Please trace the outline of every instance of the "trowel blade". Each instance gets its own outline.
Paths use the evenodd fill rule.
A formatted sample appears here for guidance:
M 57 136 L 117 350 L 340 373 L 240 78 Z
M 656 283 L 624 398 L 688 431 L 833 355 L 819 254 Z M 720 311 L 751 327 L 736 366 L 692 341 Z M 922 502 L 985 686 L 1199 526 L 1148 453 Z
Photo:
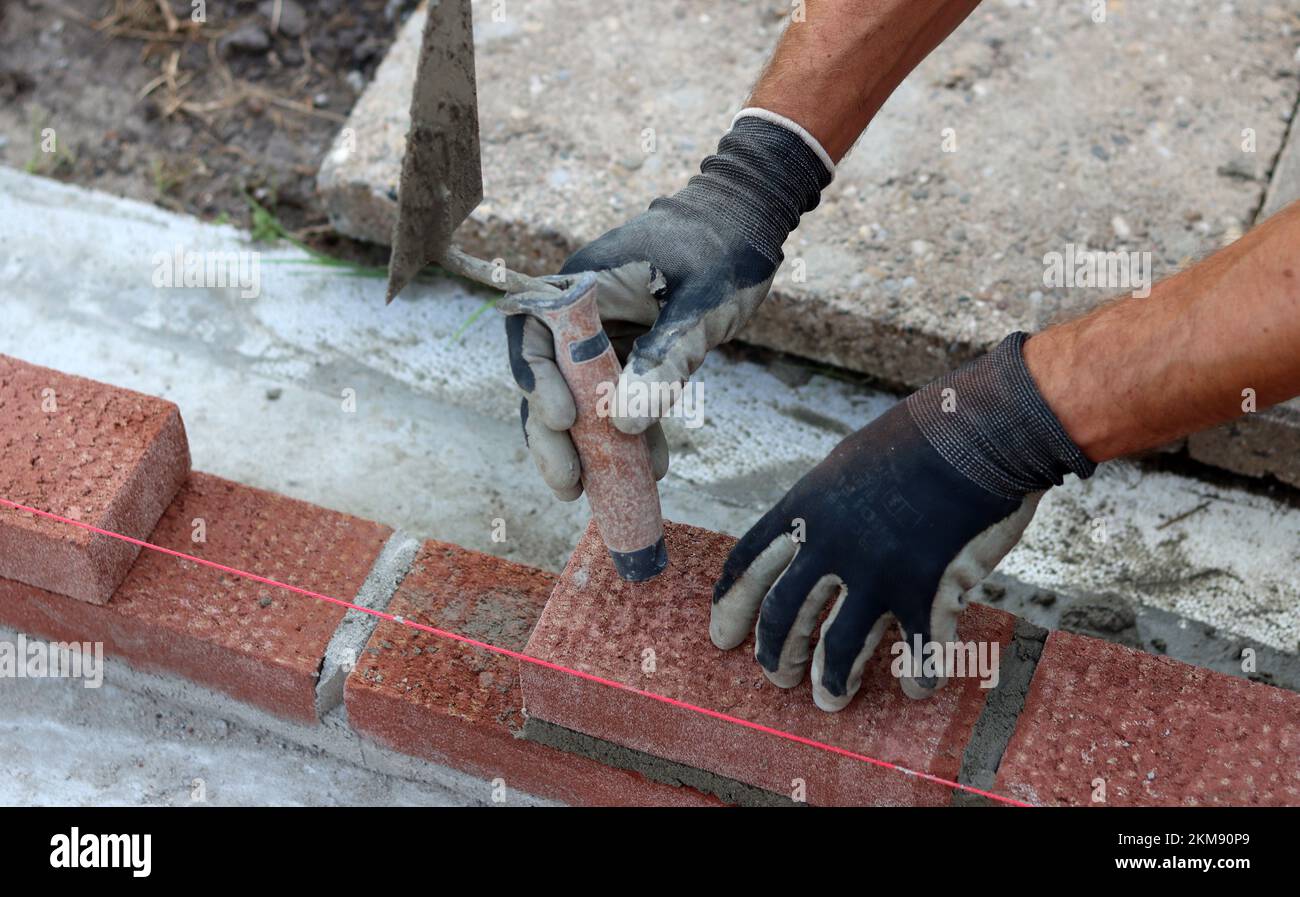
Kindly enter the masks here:
M 441 257 L 449 245 L 453 232 L 482 199 L 482 188 L 471 6 L 470 0 L 429 0 L 410 108 L 410 121 L 398 191 L 398 213 L 392 238 L 387 297 L 389 303 L 422 268 Z

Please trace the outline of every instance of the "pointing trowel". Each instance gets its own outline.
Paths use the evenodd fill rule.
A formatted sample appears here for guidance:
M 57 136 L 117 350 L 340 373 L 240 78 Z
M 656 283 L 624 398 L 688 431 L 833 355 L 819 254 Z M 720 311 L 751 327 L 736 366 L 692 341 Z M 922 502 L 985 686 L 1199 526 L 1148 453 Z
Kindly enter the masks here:
M 582 480 L 596 525 L 622 579 L 643 581 L 661 573 L 667 562 L 659 497 L 644 436 L 621 433 L 609 417 L 598 412 L 601 393 L 616 383 L 622 370 L 598 316 L 596 275 L 586 274 L 554 283 L 517 273 L 466 254 L 451 243 L 452 234 L 482 199 L 482 185 L 472 22 L 470 0 L 429 0 L 410 108 L 410 122 L 398 191 L 398 213 L 392 238 L 387 297 L 390 303 L 422 268 L 434 262 L 448 271 L 510 293 L 500 307 L 504 312 L 529 314 L 545 322 L 554 335 L 558 366 L 574 398 L 579 416 L 570 432 L 578 452 Z

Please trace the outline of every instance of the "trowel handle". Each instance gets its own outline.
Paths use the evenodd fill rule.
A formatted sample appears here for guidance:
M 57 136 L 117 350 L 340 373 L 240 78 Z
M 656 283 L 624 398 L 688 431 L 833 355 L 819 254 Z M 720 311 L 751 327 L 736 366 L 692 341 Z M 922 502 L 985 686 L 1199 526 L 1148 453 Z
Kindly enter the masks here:
M 621 367 L 599 319 L 595 278 L 591 276 L 574 289 L 573 301 L 535 311 L 552 330 L 558 367 L 574 399 L 578 413 L 570 432 L 579 456 L 582 482 L 599 532 L 622 579 L 634 582 L 650 579 L 666 567 L 667 559 L 659 495 L 644 434 L 630 435 L 617 430 L 610 415 Z

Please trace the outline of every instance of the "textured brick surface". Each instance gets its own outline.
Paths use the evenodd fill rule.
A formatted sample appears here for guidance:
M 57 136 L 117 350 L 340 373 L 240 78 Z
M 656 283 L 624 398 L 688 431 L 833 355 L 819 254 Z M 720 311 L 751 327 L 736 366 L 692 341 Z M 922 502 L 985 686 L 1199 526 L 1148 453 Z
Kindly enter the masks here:
M 170 402 L 0 356 L 0 497 L 136 538 L 146 538 L 188 474 L 191 459 L 179 410 Z M 139 553 L 139 547 L 25 512 L 0 507 L 0 575 L 97 604 L 107 601 Z
M 1131 806 L 1152 805 L 1300 805 L 1300 695 L 1069 633 L 1055 632 L 1050 636 L 1015 733 L 999 768 L 997 790 L 1038 804 Z M 1105 782 L 1105 804 L 1092 800 L 1097 778 Z
M 907 700 L 889 671 L 888 643 L 883 643 L 867 672 L 860 696 L 843 712 L 828 715 L 814 706 L 807 680 L 791 691 L 772 686 L 753 659 L 752 639 L 732 652 L 720 652 L 708 639 L 711 587 L 734 540 L 726 536 L 682 525 L 668 525 L 669 569 L 648 583 L 632 584 L 619 581 L 595 532 L 590 527 L 564 573 L 528 645 L 528 654 L 669 697 L 949 779 L 956 779 L 964 749 L 988 695 L 973 678 L 952 681 L 929 701 Z M 532 665 L 521 668 L 528 714 L 628 747 L 726 776 L 784 795 L 791 795 L 795 780 L 804 780 L 809 804 L 949 804 L 949 788 L 625 692 Z M 996 640 L 1004 649 L 1014 627 L 1014 617 L 977 605 L 963 617 L 959 634 L 965 640 Z M 643 672 L 648 650 L 653 652 L 653 673 Z
M 350 724 L 361 733 L 387 747 L 469 772 L 490 781 L 500 777 L 512 789 L 576 804 L 705 804 L 715 802 L 693 789 L 657 784 L 634 772 L 617 769 L 519 738 L 523 723 L 517 661 L 392 622 L 380 622 L 347 685 L 345 700 Z M 436 541 L 425 545 L 390 604 L 390 612 L 411 620 L 511 650 L 522 650 L 554 584 L 555 575 Z
M 8 626 L 53 639 L 104 641 L 106 650 L 140 667 L 177 674 L 288 718 L 315 721 L 315 683 L 326 645 L 345 611 L 342 607 L 146 549 L 109 603 L 98 607 L 8 580 L 0 580 L 0 619 Z M 155 544 L 317 592 L 351 601 L 391 531 L 387 527 L 195 472 L 149 537 Z M 198 519 L 206 529 L 206 542 L 191 541 Z

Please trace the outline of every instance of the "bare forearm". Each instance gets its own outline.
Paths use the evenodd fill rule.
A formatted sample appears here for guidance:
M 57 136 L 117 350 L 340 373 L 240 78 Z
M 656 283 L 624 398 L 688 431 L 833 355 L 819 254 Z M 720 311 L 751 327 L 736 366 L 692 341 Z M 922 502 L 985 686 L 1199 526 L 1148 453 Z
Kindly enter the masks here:
M 1040 390 L 1070 436 L 1091 460 L 1098 462 L 1150 448 L 1241 415 L 1246 397 L 1253 394 L 1259 409 L 1300 394 L 1300 203 L 1296 203 L 1230 246 L 1155 286 L 1149 298 L 1128 298 L 1036 335 L 1025 344 L 1025 360 Z
M 807 0 L 803 22 L 792 19 L 747 104 L 765 108 L 799 123 L 814 136 L 838 163 L 901 81 L 972 12 L 980 0 Z

